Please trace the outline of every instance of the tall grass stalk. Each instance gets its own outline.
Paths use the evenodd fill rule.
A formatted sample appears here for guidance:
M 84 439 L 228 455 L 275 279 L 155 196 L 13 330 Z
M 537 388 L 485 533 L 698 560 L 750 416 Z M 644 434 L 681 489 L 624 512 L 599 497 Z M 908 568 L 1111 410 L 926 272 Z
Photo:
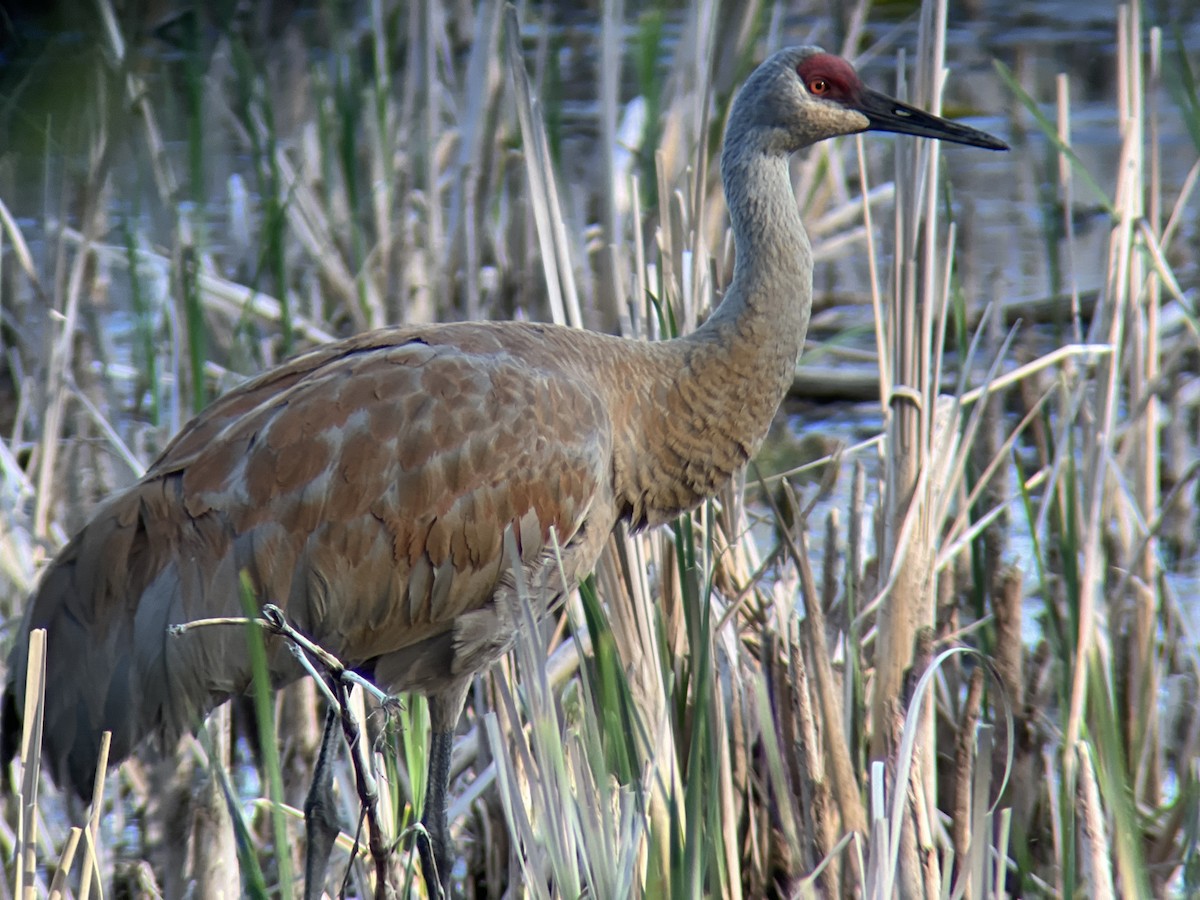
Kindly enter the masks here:
M 32 890 L 37 878 L 38 810 L 38 792 L 40 779 L 42 731 L 44 720 L 45 672 L 45 629 L 36 629 L 30 634 L 29 653 L 25 691 L 27 710 L 32 713 L 25 716 L 20 746 L 20 758 L 22 765 L 22 777 L 18 798 L 19 813 L 17 834 L 14 897 L 24 897 L 27 889 Z
M 885 397 L 888 444 L 885 466 L 886 501 L 884 542 L 881 551 L 881 571 L 887 573 L 888 594 L 879 608 L 872 702 L 872 756 L 889 757 L 896 749 L 892 718 L 903 713 L 901 694 L 905 672 L 914 663 L 918 631 L 934 627 L 934 564 L 937 529 L 935 495 L 945 484 L 929 474 L 936 453 L 934 413 L 941 405 L 933 370 L 935 342 L 940 343 L 942 298 L 950 260 L 943 257 L 937 201 L 940 154 L 938 142 L 899 141 L 896 155 L 895 266 L 885 331 L 890 336 L 891 392 Z M 913 101 L 936 114 L 940 111 L 946 10 L 944 3 L 923 3 L 918 40 L 918 65 Z M 899 866 L 897 887 L 906 897 L 923 894 L 920 854 L 928 860 L 932 847 L 923 844 L 921 822 L 893 802 L 889 850 Z M 920 772 L 913 788 L 926 792 L 917 802 L 927 815 L 937 808 L 934 735 L 931 703 L 920 709 L 913 700 L 908 713 L 924 720 L 916 744 Z M 898 778 L 890 788 L 897 799 L 909 793 L 908 782 Z M 890 893 L 895 862 L 885 874 L 883 897 Z M 906 96 L 901 58 L 899 96 Z
M 506 9 L 505 30 L 505 48 L 516 99 L 517 114 L 520 124 L 532 208 L 537 229 L 552 321 L 557 324 L 569 324 L 577 328 L 582 325 L 568 247 L 562 230 L 563 212 L 558 202 L 545 127 L 536 109 L 524 63 L 519 40 L 520 30 L 515 8 L 510 6 Z
M 282 897 L 294 894 L 291 868 L 291 843 L 288 835 L 287 820 L 283 811 L 283 787 L 273 707 L 270 694 L 270 679 L 265 642 L 261 628 L 249 623 L 246 627 L 247 648 L 252 667 L 252 687 L 259 741 L 264 757 L 263 764 L 271 806 L 271 820 L 275 849 L 274 858 L 278 867 L 278 886 Z M 248 617 L 256 616 L 262 601 L 257 595 L 248 573 L 243 573 L 241 580 L 242 604 Z

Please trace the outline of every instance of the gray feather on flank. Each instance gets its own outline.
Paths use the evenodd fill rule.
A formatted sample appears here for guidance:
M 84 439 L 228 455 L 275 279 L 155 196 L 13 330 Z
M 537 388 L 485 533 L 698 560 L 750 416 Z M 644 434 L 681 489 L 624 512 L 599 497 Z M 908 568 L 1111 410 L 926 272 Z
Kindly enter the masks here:
M 433 574 L 432 566 L 427 558 L 422 556 L 414 565 L 410 573 L 408 584 L 408 591 L 410 607 L 409 616 L 414 619 L 419 615 L 419 610 L 427 601 L 432 590 Z
M 445 561 L 435 569 L 430 601 L 430 605 L 433 610 L 438 610 L 449 602 L 455 573 L 454 564 L 448 556 Z
M 530 512 L 520 518 L 519 523 L 520 532 L 519 543 L 522 561 L 527 564 L 534 559 L 542 546 L 542 536 L 540 526 L 534 513 Z M 506 534 L 511 532 L 511 529 L 506 529 Z
M 162 572 L 144 592 L 135 612 L 132 631 L 132 647 L 137 648 L 133 670 L 139 680 L 130 685 L 129 708 L 137 711 L 131 718 L 142 719 L 141 727 L 146 730 L 162 727 L 167 741 L 177 737 L 199 706 L 199 702 L 191 700 L 187 687 L 195 679 L 188 679 L 178 686 L 172 684 L 168 655 L 180 653 L 180 639 L 168 636 L 167 626 L 187 619 L 179 607 L 180 591 L 177 566 L 172 565 Z M 206 693 L 202 685 L 191 688 L 196 694 Z

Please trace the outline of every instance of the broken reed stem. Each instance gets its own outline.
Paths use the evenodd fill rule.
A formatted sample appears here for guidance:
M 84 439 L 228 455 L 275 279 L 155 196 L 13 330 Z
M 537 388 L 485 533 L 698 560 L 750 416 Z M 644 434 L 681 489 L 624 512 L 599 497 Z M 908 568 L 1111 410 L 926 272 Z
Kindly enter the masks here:
M 787 756 L 795 758 L 798 794 L 807 811 L 808 827 L 801 832 L 807 836 L 807 856 L 804 860 L 804 871 L 812 871 L 820 860 L 828 858 L 836 839 L 833 805 L 829 785 L 825 775 L 824 757 L 817 734 L 817 728 L 812 699 L 813 685 L 808 675 L 803 652 L 798 641 L 789 640 L 790 669 L 795 675 L 795 690 L 797 722 L 796 742 L 797 752 Z M 827 896 L 837 894 L 840 878 L 840 865 L 835 860 L 822 874 L 820 882 L 823 891 Z
M 81 877 L 80 900 L 89 900 L 90 892 L 94 881 L 99 892 L 103 895 L 102 876 L 96 864 L 96 850 L 107 772 L 112 733 L 107 730 L 102 733 L 97 761 L 96 776 L 91 804 L 91 811 L 86 832 L 84 836 L 85 840 L 83 869 Z
M 1022 635 L 1023 574 L 1019 568 L 1007 567 L 993 580 L 996 587 L 992 595 L 992 609 L 995 633 L 995 646 L 993 652 L 993 661 L 1013 709 L 1020 715 L 1024 706 L 1024 688 L 1023 667 L 1024 647 Z
M 368 843 L 376 874 L 375 894 L 376 900 L 382 900 L 394 894 L 392 871 L 392 851 L 383 838 L 386 832 L 379 811 L 380 801 L 377 782 L 372 773 L 372 765 L 359 723 L 352 713 L 349 690 L 343 678 L 331 678 L 337 699 L 337 711 L 350 752 L 356 789 L 361 804 L 362 816 L 366 820 Z
M 932 626 L 921 626 L 914 637 L 911 666 L 905 675 L 902 705 L 906 718 L 915 717 L 917 722 L 916 737 L 913 746 L 910 805 L 915 835 L 917 856 L 909 864 L 916 863 L 915 871 L 924 884 L 925 897 L 935 897 L 939 888 L 941 868 L 934 831 L 934 822 L 937 816 L 937 792 L 936 747 L 934 736 L 934 694 L 931 690 L 922 695 L 916 694 L 915 685 L 933 666 L 936 634 Z
M 193 620 L 167 626 L 167 634 L 173 636 L 181 635 L 196 628 L 226 626 L 256 625 L 271 633 L 284 637 L 297 649 L 314 658 L 337 680 L 360 686 L 385 707 L 395 703 L 395 699 L 352 670 L 347 668 L 336 656 L 294 628 L 287 620 L 282 610 L 274 604 L 268 603 L 262 606 L 263 617 L 213 617 Z M 334 700 L 330 693 L 326 692 L 327 699 Z
M 1078 758 L 1078 776 L 1075 788 L 1078 807 L 1079 849 L 1079 862 L 1081 873 L 1080 895 L 1099 900 L 1115 900 L 1116 895 L 1111 864 L 1112 847 L 1109 841 L 1108 830 L 1105 820 L 1105 809 L 1089 750 L 1080 742 L 1073 751 Z
M 366 749 L 359 723 L 352 712 L 349 691 L 351 685 L 362 686 L 386 707 L 396 701 L 351 671 L 333 654 L 299 632 L 288 622 L 282 610 L 274 604 L 265 604 L 262 608 L 263 618 L 245 617 L 218 617 L 169 626 L 168 634 L 179 635 L 198 627 L 254 624 L 283 637 L 303 655 L 302 662 L 312 657 L 325 669 L 325 679 L 308 667 L 334 705 L 350 750 L 356 788 L 367 825 L 368 845 L 376 871 L 376 897 L 382 900 L 392 889 L 392 853 L 384 838 L 387 833 L 379 813 L 380 800 L 377 781 L 372 773 L 372 763 Z
M 862 598 L 862 577 L 865 554 L 863 529 L 866 483 L 865 466 L 861 460 L 855 460 L 851 490 L 845 582 L 846 615 L 847 619 L 846 660 L 843 690 L 843 712 L 845 733 L 847 737 L 848 753 L 852 771 L 857 772 L 862 755 L 863 731 L 860 710 L 864 709 L 863 665 L 861 651 L 861 626 L 859 620 L 859 608 Z
M 973 835 L 971 830 L 972 810 L 972 789 L 975 767 L 982 764 L 989 765 L 991 760 L 975 760 L 976 731 L 981 709 L 984 681 L 984 669 L 977 666 L 971 674 L 960 726 L 956 739 L 953 790 L 953 803 L 950 816 L 952 841 L 957 867 L 956 885 L 963 890 L 962 897 L 971 900 L 969 872 L 968 864 L 973 837 L 982 838 L 982 835 Z
M 33 892 L 37 873 L 38 788 L 40 781 L 42 734 L 44 719 L 44 708 L 46 669 L 45 645 L 46 631 L 39 628 L 30 633 L 27 666 L 22 738 L 20 748 L 22 775 L 18 801 L 20 805 L 16 853 L 16 884 L 14 896 L 23 900 Z
M 803 521 L 797 521 L 794 538 L 789 535 L 788 544 L 799 570 L 805 607 L 802 630 L 812 662 L 815 692 L 821 715 L 826 764 L 829 768 L 835 798 L 842 817 L 842 832 L 854 831 L 865 835 L 867 830 L 866 812 L 862 804 L 860 788 L 844 731 L 836 680 L 825 639 L 825 621 L 809 560 L 809 551 Z M 794 504 L 794 497 L 789 489 L 788 498 Z
M 61 854 L 53 876 L 48 895 L 49 900 L 58 900 L 66 895 L 66 880 L 71 868 L 82 831 L 80 827 L 74 826 L 70 829 L 67 841 Z

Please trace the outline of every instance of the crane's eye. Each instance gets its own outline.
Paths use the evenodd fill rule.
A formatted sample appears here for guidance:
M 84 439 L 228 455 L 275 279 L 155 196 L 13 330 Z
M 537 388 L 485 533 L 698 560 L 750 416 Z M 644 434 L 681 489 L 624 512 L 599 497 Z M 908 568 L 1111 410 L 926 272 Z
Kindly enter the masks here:
M 808 86 L 808 91 L 814 95 L 823 95 L 829 92 L 829 84 L 825 79 L 816 77 L 809 79 Z

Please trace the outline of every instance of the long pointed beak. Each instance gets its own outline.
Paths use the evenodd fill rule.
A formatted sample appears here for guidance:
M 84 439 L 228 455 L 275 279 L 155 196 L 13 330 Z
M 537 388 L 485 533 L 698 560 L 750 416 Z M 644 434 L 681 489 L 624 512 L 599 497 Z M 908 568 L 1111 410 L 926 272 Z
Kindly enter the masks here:
M 1009 150 L 1006 143 L 982 131 L 935 116 L 883 94 L 864 88 L 854 103 L 855 108 L 866 116 L 870 123 L 869 130 L 899 133 L 935 139 L 994 150 Z

